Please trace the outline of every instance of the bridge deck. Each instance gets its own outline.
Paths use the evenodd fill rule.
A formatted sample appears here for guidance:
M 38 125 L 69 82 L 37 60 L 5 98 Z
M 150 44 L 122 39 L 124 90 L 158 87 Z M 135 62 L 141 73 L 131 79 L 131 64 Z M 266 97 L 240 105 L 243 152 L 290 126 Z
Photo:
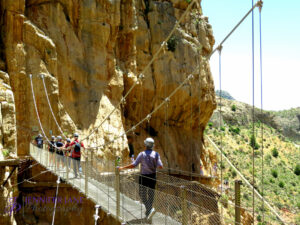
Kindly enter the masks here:
M 97 204 L 101 206 L 102 209 L 116 218 L 121 222 L 128 224 L 154 224 L 158 225 L 163 224 L 174 224 L 176 225 L 181 223 L 170 217 L 160 212 L 156 212 L 153 217 L 151 221 L 147 220 L 145 217 L 145 209 L 144 205 L 134 199 L 130 198 L 127 194 L 120 193 L 120 201 L 119 216 L 117 216 L 117 193 L 114 187 L 114 181 L 104 180 L 104 182 L 100 182 L 97 180 L 90 177 L 87 178 L 88 183 L 87 184 L 88 188 L 86 194 L 86 178 L 84 174 L 81 174 L 79 178 L 74 178 L 75 176 L 72 170 L 68 170 L 68 178 L 66 170 L 56 170 L 53 165 L 50 165 L 49 160 L 49 152 L 42 150 L 38 149 L 31 145 L 31 156 L 43 166 L 62 178 L 68 183 L 83 193 Z

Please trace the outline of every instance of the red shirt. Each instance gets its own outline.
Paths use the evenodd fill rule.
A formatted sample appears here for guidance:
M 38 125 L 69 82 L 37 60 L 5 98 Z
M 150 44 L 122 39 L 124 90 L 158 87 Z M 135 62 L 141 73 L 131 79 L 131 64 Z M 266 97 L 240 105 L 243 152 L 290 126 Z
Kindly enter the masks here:
M 72 145 L 70 143 L 66 143 L 64 147 L 65 149 L 66 147 L 65 155 L 68 156 L 69 156 L 69 154 L 71 150 L 72 149 L 66 149 Z
M 75 150 L 72 151 L 72 156 L 70 157 L 75 158 L 80 158 L 81 154 L 81 152 L 75 152 Z M 80 143 L 81 147 L 84 148 L 84 144 L 77 139 L 77 140 L 72 141 L 70 145 L 71 146 L 77 144 L 75 143 Z

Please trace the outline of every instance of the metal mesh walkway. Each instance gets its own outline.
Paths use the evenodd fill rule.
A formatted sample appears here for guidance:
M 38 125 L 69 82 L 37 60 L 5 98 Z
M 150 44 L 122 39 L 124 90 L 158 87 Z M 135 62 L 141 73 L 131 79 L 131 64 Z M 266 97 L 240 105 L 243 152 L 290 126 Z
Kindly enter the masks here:
M 178 178 L 169 176 L 161 172 L 157 172 L 157 187 L 155 191 L 140 185 L 138 181 L 140 176 L 137 170 L 129 170 L 121 173 L 117 170 L 115 161 L 109 160 L 102 160 L 94 157 L 92 151 L 84 157 L 85 161 L 80 162 L 82 170 L 76 178 L 72 166 L 75 160 L 71 158 L 52 153 L 45 149 L 38 148 L 30 143 L 30 154 L 33 158 L 47 169 L 51 171 L 84 194 L 97 204 L 101 206 L 104 211 L 114 217 L 121 222 L 125 224 L 205 224 L 222 224 L 218 211 L 218 206 L 217 201 L 218 197 L 216 193 L 195 183 Z M 147 220 L 145 214 L 145 206 L 141 203 L 140 198 L 141 190 L 150 195 L 154 198 L 153 205 L 156 211 L 151 220 Z

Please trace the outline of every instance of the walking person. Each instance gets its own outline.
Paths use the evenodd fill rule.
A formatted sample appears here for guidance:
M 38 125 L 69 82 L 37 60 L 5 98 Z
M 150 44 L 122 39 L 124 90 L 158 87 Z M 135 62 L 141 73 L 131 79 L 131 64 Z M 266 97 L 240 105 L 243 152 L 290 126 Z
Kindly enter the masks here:
M 70 144 L 72 147 L 71 153 L 73 161 L 73 170 L 76 178 L 78 177 L 80 166 L 81 168 L 80 162 L 82 147 L 84 150 L 84 145 L 83 143 L 79 141 L 79 135 L 76 133 L 74 133 L 74 141 Z
M 149 221 L 155 213 L 155 209 L 152 207 L 154 198 L 156 181 L 156 168 L 163 168 L 163 165 L 161 161 L 159 153 L 158 153 L 153 150 L 154 145 L 154 141 L 150 136 L 144 140 L 144 142 L 146 149 L 138 155 L 135 161 L 129 165 L 123 167 L 119 167 L 119 171 L 126 169 L 130 169 L 135 167 L 141 164 L 141 173 L 139 179 L 140 189 L 139 191 L 140 197 L 146 209 L 146 217 Z
M 66 139 L 66 143 L 64 147 L 65 151 L 65 161 L 67 167 L 68 165 L 68 168 L 71 168 L 71 164 L 70 166 L 71 160 L 71 140 L 72 139 L 68 138 Z
M 48 144 L 48 149 L 50 153 L 50 159 L 49 161 L 51 166 L 52 163 L 52 166 L 55 162 L 55 158 L 54 160 L 55 154 L 54 155 L 55 149 L 55 136 L 51 136 L 51 139 L 49 143 Z
M 42 134 L 37 134 L 39 135 L 35 138 L 34 143 L 37 147 L 38 149 L 38 153 L 37 151 L 38 156 L 40 156 L 42 152 L 43 146 L 43 138 Z
M 62 170 L 64 166 L 64 158 L 63 149 L 64 143 L 63 145 L 61 136 L 57 136 L 57 140 L 55 144 L 56 144 L 56 149 L 57 163 L 57 167 L 59 170 L 61 166 Z

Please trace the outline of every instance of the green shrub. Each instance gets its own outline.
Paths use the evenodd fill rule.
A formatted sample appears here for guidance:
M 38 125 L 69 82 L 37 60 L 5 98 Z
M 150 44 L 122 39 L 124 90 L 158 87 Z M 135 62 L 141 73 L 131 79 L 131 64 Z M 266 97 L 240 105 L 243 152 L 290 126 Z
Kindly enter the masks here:
M 284 188 L 285 185 L 284 182 L 280 181 L 279 183 L 279 187 Z
M 297 164 L 297 165 L 294 170 L 294 172 L 298 177 L 300 174 L 300 164 Z
M 246 193 L 244 193 L 243 196 L 244 199 L 249 200 L 249 195 Z
M 259 149 L 260 146 L 259 145 L 256 141 L 256 139 L 254 135 L 252 134 L 250 138 L 250 146 L 255 149 L 257 149 L 255 150 Z
M 277 170 L 273 169 L 272 169 L 271 173 L 274 178 L 277 178 L 278 177 L 278 173 Z
M 221 162 L 221 168 L 224 169 L 225 169 L 225 165 L 224 162 Z
M 171 36 L 169 40 L 167 42 L 167 47 L 168 51 L 170 51 L 175 52 L 176 46 L 178 43 L 178 37 L 177 37 L 173 35 L 174 36 Z
M 212 122 L 209 122 L 208 125 L 210 129 L 212 128 L 213 124 Z
M 9 151 L 5 149 L 3 149 L 2 152 L 3 156 L 6 157 L 9 155 Z
M 225 127 L 222 126 L 220 129 L 222 130 L 220 131 L 225 131 Z
M 237 174 L 235 170 L 234 169 L 231 173 L 231 174 L 233 178 L 237 176 Z
M 272 158 L 271 155 L 268 154 L 265 158 L 266 161 L 269 162 L 270 162 Z
M 229 131 L 236 134 L 240 134 L 240 128 L 239 127 L 233 128 L 235 127 L 231 127 L 230 126 Z
M 235 112 L 236 110 L 236 105 L 232 105 L 231 108 L 231 110 Z
M 278 148 L 273 148 L 272 153 L 273 157 L 277 158 L 279 154 L 278 150 L 276 149 Z
M 262 219 L 261 215 L 258 215 L 257 217 L 257 221 L 260 222 L 262 221 Z

